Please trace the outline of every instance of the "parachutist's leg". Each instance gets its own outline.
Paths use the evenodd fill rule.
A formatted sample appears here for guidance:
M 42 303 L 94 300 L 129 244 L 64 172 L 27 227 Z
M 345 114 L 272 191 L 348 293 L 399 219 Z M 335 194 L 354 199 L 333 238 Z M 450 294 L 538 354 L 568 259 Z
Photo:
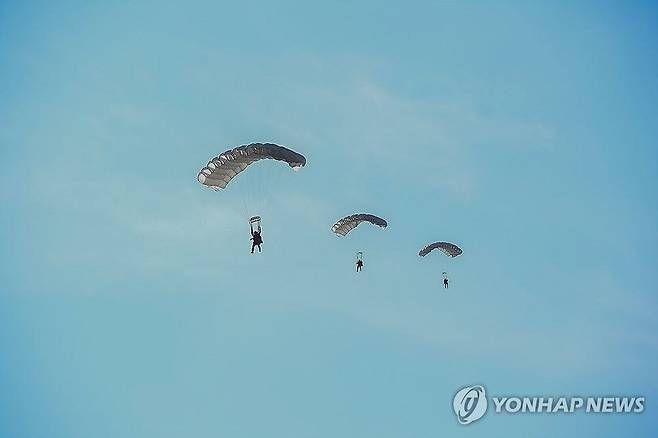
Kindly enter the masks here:
M 256 244 L 252 243 L 251 252 L 253 255 L 254 251 L 255 245 Z
M 262 252 L 261 246 L 259 243 L 258 247 L 259 253 Z

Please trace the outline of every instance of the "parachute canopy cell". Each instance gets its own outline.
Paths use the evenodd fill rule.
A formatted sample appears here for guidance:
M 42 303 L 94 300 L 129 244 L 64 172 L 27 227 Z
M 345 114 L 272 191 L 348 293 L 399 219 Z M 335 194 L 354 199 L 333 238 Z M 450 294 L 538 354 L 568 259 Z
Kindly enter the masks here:
M 224 189 L 235 176 L 246 169 L 250 165 L 258 160 L 269 159 L 286 162 L 294 170 L 298 170 L 306 165 L 306 158 L 302 155 L 285 147 L 270 143 L 251 143 L 253 144 L 243 145 L 227 151 L 211 159 L 206 166 L 199 171 L 197 178 L 200 183 L 208 187 L 215 189 Z
M 434 250 L 437 249 L 441 251 L 446 255 L 451 257 L 455 257 L 461 255 L 463 251 L 456 245 L 452 243 L 446 242 L 436 242 L 431 244 L 427 245 L 420 250 L 419 256 L 423 257 L 425 256 Z
M 352 230 L 358 226 L 361 222 L 369 222 L 382 228 L 387 228 L 387 221 L 371 214 L 354 214 L 341 219 L 334 224 L 331 229 L 336 235 L 344 237 Z

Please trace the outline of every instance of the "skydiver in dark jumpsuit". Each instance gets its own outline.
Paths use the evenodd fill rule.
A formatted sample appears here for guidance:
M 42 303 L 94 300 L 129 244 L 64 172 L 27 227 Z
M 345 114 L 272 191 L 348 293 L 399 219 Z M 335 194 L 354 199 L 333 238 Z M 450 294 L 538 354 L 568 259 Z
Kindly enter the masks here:
M 449 287 L 449 281 L 447 277 L 444 277 L 443 282 L 445 290 L 446 289 Z
M 360 272 L 364 264 L 362 260 L 360 258 L 356 263 L 356 271 L 359 272 Z
M 263 242 L 260 232 L 261 231 L 255 230 L 257 231 L 252 231 L 252 236 L 250 240 L 252 240 L 251 254 L 252 253 L 253 255 L 256 245 L 258 248 L 259 252 L 261 252 L 261 245 Z
M 250 240 L 252 241 L 251 253 L 253 254 L 256 246 L 258 246 L 259 252 L 262 252 L 261 245 L 263 241 L 261 233 L 260 218 L 256 216 L 250 219 L 250 226 L 251 236 Z M 254 224 L 258 225 L 254 230 Z

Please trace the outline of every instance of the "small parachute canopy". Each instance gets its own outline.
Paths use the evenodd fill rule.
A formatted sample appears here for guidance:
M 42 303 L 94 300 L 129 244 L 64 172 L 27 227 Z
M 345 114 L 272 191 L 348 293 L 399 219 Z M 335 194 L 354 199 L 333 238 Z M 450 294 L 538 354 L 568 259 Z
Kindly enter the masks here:
M 358 226 L 361 222 L 369 222 L 382 228 L 387 228 L 387 221 L 371 214 L 354 214 L 341 219 L 334 224 L 331 229 L 337 236 L 342 237 L 346 236 L 349 232 Z
M 446 255 L 451 257 L 455 257 L 461 255 L 463 251 L 456 245 L 452 243 L 446 242 L 436 242 L 431 244 L 427 245 L 420 250 L 419 256 L 423 257 L 425 256 L 434 250 L 437 249 L 441 251 Z
M 261 217 L 259 216 L 252 216 L 249 221 L 250 225 L 250 229 L 253 235 L 254 230 L 259 232 L 259 234 L 262 230 L 261 223 Z
M 223 153 L 218 156 L 211 159 L 199 172 L 197 178 L 200 183 L 215 190 L 224 189 L 233 178 L 239 173 L 243 171 L 250 165 L 258 160 L 269 159 L 286 162 L 294 170 L 298 170 L 306 164 L 306 158 L 302 155 L 285 147 L 270 143 L 254 143 L 247 145 L 243 145 Z

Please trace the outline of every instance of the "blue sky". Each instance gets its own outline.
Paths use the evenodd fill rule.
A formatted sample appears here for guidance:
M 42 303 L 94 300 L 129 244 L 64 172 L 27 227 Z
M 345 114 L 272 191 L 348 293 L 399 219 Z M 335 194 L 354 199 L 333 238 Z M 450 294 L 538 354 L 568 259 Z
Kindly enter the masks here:
M 658 395 L 657 198 L 658 10 L 649 2 L 386 2 L 231 2 L 25 2 L 0 3 L 0 435 L 16 437 L 197 437 L 474 436 L 651 436 L 658 426 L 653 406 Z M 452 394 L 463 385 L 478 383 L 497 394 L 643 394 L 648 408 L 642 415 L 490 416 L 468 427 L 459 426 L 451 410 Z M 273 141 L 305 154 L 309 164 L 297 174 L 273 163 L 257 164 L 220 194 L 203 188 L 194 177 L 212 155 L 251 141 Z M 339 217 L 364 210 L 387 218 L 389 229 L 362 226 L 342 240 L 328 231 Z M 250 257 L 244 198 L 256 203 L 264 218 L 264 253 Z M 461 258 L 417 257 L 418 248 L 436 239 L 457 242 L 465 251 Z M 352 270 L 356 250 L 365 251 L 366 268 L 358 277 Z M 453 279 L 449 293 L 439 287 L 444 269 Z

